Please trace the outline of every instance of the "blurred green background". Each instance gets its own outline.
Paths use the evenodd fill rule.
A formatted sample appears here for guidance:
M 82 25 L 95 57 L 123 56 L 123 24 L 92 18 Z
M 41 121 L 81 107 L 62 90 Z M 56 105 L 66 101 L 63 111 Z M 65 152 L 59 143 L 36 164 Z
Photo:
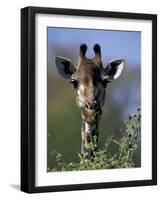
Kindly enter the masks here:
M 81 140 L 81 122 L 80 111 L 75 102 L 75 94 L 73 86 L 66 80 L 59 76 L 54 61 L 54 56 L 62 56 L 70 58 L 75 65 L 77 63 L 79 54 L 79 47 L 81 43 L 86 43 L 88 47 L 87 53 L 87 57 L 94 57 L 93 46 L 96 42 L 101 45 L 102 53 L 102 60 L 105 67 L 111 59 L 124 58 L 126 61 L 126 66 L 121 76 L 116 80 L 109 84 L 106 90 L 106 100 L 103 109 L 103 114 L 99 126 L 99 147 L 103 146 L 108 136 L 112 135 L 116 138 L 120 137 L 121 131 L 119 130 L 124 129 L 124 120 L 131 114 L 135 113 L 136 109 L 141 106 L 141 90 L 140 86 L 141 82 L 141 32 L 116 31 L 94 30 L 77 29 L 67 28 L 54 28 L 50 27 L 48 30 L 48 52 L 47 56 L 48 78 L 47 88 L 48 94 L 47 93 L 48 101 L 48 117 L 47 121 L 48 129 L 48 137 L 47 144 L 48 148 L 47 163 L 49 169 L 55 166 L 55 160 L 53 156 L 56 150 L 63 155 L 64 160 L 68 162 L 73 161 L 78 161 L 78 152 L 80 152 Z M 140 148 L 136 155 L 135 160 L 138 166 L 140 166 Z M 110 149 L 111 153 L 115 151 L 115 149 Z

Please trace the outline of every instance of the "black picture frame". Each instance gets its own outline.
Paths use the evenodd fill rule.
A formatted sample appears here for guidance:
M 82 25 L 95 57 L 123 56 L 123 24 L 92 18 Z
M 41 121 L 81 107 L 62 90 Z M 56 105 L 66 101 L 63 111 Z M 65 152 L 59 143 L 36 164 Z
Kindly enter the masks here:
M 28 193 L 49 192 L 75 190 L 95 189 L 104 188 L 129 187 L 134 186 L 138 186 L 157 185 L 157 15 L 153 14 L 126 13 L 120 12 L 99 11 L 91 10 L 86 10 L 64 9 L 56 8 L 34 7 L 27 7 L 21 9 L 21 190 Z M 35 186 L 35 91 L 35 33 L 35 14 L 54 14 L 65 15 L 80 16 L 101 17 L 129 19 L 148 20 L 152 20 L 152 179 L 148 180 L 127 181 L 121 182 L 110 182 L 82 184 L 69 185 L 49 186 L 43 186 L 39 187 Z

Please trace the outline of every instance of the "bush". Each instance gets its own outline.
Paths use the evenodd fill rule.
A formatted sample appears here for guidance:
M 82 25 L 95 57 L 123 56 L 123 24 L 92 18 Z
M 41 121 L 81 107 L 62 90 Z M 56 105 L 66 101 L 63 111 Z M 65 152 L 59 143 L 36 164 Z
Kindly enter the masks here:
M 61 171 L 87 170 L 105 169 L 122 168 L 129 168 L 136 167 L 136 165 L 134 161 L 134 154 L 136 153 L 140 139 L 141 131 L 141 112 L 139 107 L 134 115 L 128 117 L 128 119 L 124 121 L 125 125 L 125 130 L 121 132 L 122 137 L 121 135 L 120 139 L 116 139 L 111 136 L 106 140 L 108 141 L 104 144 L 103 148 L 94 153 L 94 156 L 90 159 L 86 159 L 82 157 L 78 152 L 78 154 L 80 161 L 81 162 L 75 163 L 77 162 L 72 162 L 66 163 L 63 159 L 63 155 L 55 151 L 54 155 L 56 160 L 56 166 L 53 168 L 48 168 L 48 172 Z M 112 156 L 109 150 L 110 145 L 117 145 L 117 152 L 115 152 Z M 89 144 L 89 148 L 94 148 L 95 142 Z M 93 141 L 97 141 L 95 137 Z

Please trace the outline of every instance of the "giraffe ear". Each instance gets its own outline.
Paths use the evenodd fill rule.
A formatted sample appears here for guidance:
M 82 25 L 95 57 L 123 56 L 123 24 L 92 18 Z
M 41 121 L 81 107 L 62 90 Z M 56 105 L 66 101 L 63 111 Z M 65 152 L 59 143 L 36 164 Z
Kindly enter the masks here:
M 66 79 L 70 79 L 72 74 L 76 71 L 76 69 L 74 65 L 72 63 L 70 59 L 64 57 L 58 56 L 56 57 L 55 58 L 55 63 L 58 71 L 61 76 Z
M 125 61 L 122 59 L 116 59 L 118 60 L 114 60 L 108 63 L 108 64 L 104 70 L 103 77 L 104 75 L 104 79 L 108 79 L 110 80 L 117 79 L 121 74 L 123 70 L 125 65 Z

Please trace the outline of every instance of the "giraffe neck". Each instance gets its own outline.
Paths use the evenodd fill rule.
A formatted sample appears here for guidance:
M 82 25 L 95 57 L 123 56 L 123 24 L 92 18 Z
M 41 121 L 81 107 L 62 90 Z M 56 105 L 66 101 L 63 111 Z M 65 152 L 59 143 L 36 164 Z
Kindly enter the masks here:
M 94 124 L 90 124 L 83 120 L 82 121 L 82 126 L 81 130 L 82 142 L 81 152 L 84 157 L 89 158 L 92 156 L 94 150 L 95 151 L 96 151 L 98 147 L 98 122 L 97 122 Z M 90 147 L 89 149 L 89 144 L 94 144 L 94 149 L 93 151 Z

